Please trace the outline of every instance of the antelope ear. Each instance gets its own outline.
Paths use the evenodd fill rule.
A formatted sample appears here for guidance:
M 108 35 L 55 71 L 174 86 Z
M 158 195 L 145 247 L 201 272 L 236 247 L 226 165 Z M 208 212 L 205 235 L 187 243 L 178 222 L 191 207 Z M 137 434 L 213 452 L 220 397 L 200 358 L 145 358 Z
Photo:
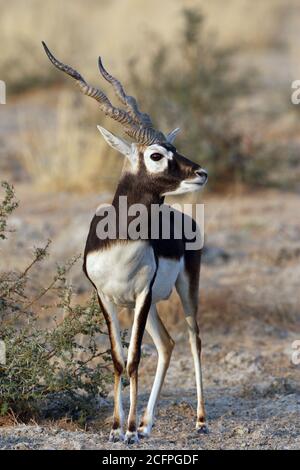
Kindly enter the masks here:
M 167 138 L 166 136 L 168 142 L 172 144 L 174 141 L 178 133 L 180 132 L 180 128 L 175 128 L 175 129 L 171 131 L 171 132 L 167 134 Z
M 97 127 L 107 143 L 113 148 L 122 154 L 128 157 L 130 157 L 132 152 L 132 144 L 116 136 L 108 131 L 104 128 L 98 125 Z

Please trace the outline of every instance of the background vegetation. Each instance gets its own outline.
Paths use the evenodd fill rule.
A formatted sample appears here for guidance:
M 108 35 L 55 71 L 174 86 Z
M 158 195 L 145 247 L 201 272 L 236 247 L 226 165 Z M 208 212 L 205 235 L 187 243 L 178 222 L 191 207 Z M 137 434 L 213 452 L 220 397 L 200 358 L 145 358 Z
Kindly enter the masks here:
M 180 126 L 182 131 L 178 144 L 182 152 L 207 166 L 210 174 L 210 189 L 231 190 L 234 184 L 245 185 L 252 188 L 274 186 L 288 189 L 298 187 L 299 169 L 298 151 L 295 138 L 297 116 L 289 98 L 291 81 L 297 76 L 298 63 L 293 32 L 294 24 L 293 13 L 297 8 L 297 2 L 290 0 L 287 5 L 280 0 L 257 2 L 255 8 L 250 8 L 247 1 L 229 0 L 226 13 L 218 7 L 218 0 L 210 2 L 177 0 L 164 2 L 163 8 L 156 0 L 149 5 L 144 1 L 113 2 L 89 0 L 85 3 L 79 1 L 69 9 L 65 9 L 58 1 L 54 0 L 46 11 L 40 2 L 32 0 L 26 5 L 14 0 L 2 10 L 0 41 L 7 45 L 0 60 L 2 77 L 7 83 L 8 95 L 47 88 L 47 94 L 23 99 L 24 107 L 28 98 L 35 112 L 29 114 L 18 107 L 17 116 L 20 144 L 16 150 L 20 167 L 38 188 L 79 191 L 113 188 L 122 164 L 100 139 L 95 126 L 99 122 L 120 133 L 121 129 L 109 121 L 105 121 L 95 104 L 78 94 L 71 81 L 61 74 L 47 61 L 40 44 L 41 39 L 45 39 L 58 57 L 76 67 L 90 80 L 112 93 L 97 73 L 96 58 L 101 53 L 108 68 L 125 83 L 130 93 L 138 96 L 145 110 L 150 111 L 158 127 L 165 131 L 171 127 Z M 79 26 L 82 22 L 89 25 L 89 35 Z M 126 35 L 122 21 L 122 16 L 126 17 Z M 168 11 L 168 28 L 163 19 Z M 65 33 L 72 30 L 72 39 Z M 20 28 L 13 27 L 19 20 Z M 288 133 L 290 137 L 289 143 L 285 138 Z M 13 52 L 18 50 L 18 60 Z M 93 18 L 88 14 L 94 10 Z

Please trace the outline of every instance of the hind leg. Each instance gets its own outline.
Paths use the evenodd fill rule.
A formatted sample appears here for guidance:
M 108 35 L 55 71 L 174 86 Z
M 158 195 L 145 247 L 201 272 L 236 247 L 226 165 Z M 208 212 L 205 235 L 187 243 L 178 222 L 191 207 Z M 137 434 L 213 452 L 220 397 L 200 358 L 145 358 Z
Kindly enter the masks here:
M 193 358 L 195 373 L 197 392 L 197 413 L 196 428 L 199 433 L 207 433 L 207 428 L 205 422 L 205 412 L 203 392 L 202 370 L 201 363 L 201 341 L 199 333 L 199 328 L 197 322 L 198 297 L 199 281 L 199 270 L 198 275 L 194 272 L 194 276 L 189 275 L 185 270 L 179 276 L 176 283 L 176 287 L 182 303 L 188 328 L 190 345 Z
M 170 361 L 171 356 L 174 345 L 174 341 L 170 336 L 164 326 L 157 312 L 155 305 L 152 305 L 150 309 L 146 325 L 146 329 L 154 343 L 158 353 L 158 362 L 154 381 L 149 399 L 148 404 L 138 430 L 139 435 L 142 437 L 146 437 L 150 435 L 153 423 L 155 409 L 157 402 L 164 380 Z

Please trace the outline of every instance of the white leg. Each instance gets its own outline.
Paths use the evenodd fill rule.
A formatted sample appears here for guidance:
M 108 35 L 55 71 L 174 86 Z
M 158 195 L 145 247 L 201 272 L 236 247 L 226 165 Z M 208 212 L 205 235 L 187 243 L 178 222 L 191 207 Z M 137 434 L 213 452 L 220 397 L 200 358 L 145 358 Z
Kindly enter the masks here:
M 147 407 L 138 430 L 140 436 L 143 437 L 149 436 L 153 425 L 155 408 L 164 380 L 169 364 L 174 344 L 173 340 L 168 333 L 158 315 L 155 305 L 152 305 L 150 309 L 146 325 L 146 330 L 150 335 L 156 347 L 158 354 L 158 362 L 154 381 L 148 403 Z
M 107 324 L 111 345 L 111 350 L 114 367 L 114 411 L 112 428 L 110 435 L 109 440 L 113 442 L 124 439 L 123 427 L 124 425 L 124 414 L 122 400 L 122 388 L 121 377 L 125 368 L 125 364 L 120 334 L 120 329 L 116 309 L 114 304 L 103 299 L 98 299 Z
M 200 432 L 207 433 L 207 428 L 205 424 L 205 413 L 203 393 L 202 369 L 201 364 L 201 340 L 199 335 L 199 331 L 196 319 L 196 314 L 191 315 L 186 315 L 186 320 L 188 325 L 189 333 L 189 337 L 192 355 L 193 357 L 195 373 L 197 393 L 197 416 L 196 429 Z
M 205 424 L 205 412 L 203 392 L 202 372 L 201 361 L 201 340 L 199 334 L 199 330 L 196 317 L 197 317 L 198 297 L 198 289 L 191 289 L 190 282 L 190 277 L 184 272 L 180 274 L 180 275 L 176 283 L 176 288 L 181 299 L 187 323 L 188 324 L 189 338 L 194 365 L 197 393 L 197 415 L 196 428 L 199 433 L 207 433 L 207 428 Z
M 133 325 L 128 353 L 127 367 L 127 371 L 130 381 L 130 408 L 128 418 L 128 428 L 125 437 L 125 443 L 129 444 L 138 442 L 137 424 L 136 426 L 137 418 L 137 404 L 138 382 L 138 370 L 141 353 L 141 344 L 149 311 L 151 304 L 151 293 L 148 291 L 144 291 L 138 298 L 136 302 Z

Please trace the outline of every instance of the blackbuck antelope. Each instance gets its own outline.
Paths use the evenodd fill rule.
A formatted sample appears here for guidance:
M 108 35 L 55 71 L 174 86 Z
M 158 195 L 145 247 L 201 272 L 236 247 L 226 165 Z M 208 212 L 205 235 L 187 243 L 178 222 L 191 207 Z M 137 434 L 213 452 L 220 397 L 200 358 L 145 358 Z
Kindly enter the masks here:
M 197 313 L 201 249 L 193 250 L 186 249 L 186 239 L 184 235 L 179 239 L 175 237 L 173 229 L 169 240 L 162 238 L 134 239 L 129 236 L 125 240 L 118 235 L 113 239 L 101 239 L 97 234 L 97 228 L 102 216 L 96 214 L 91 223 L 85 249 L 83 270 L 97 292 L 100 305 L 106 321 L 110 338 L 115 380 L 114 387 L 114 408 L 113 423 L 110 437 L 111 441 L 123 440 L 127 443 L 138 442 L 139 437 L 149 436 L 153 424 L 155 407 L 169 364 L 174 343 L 157 313 L 156 304 L 161 300 L 169 298 L 174 285 L 182 302 L 188 327 L 191 350 L 194 362 L 198 398 L 196 429 L 200 432 L 206 432 L 201 366 L 201 343 L 197 321 Z M 180 194 L 198 190 L 207 182 L 207 172 L 199 166 L 178 153 L 173 144 L 178 128 L 165 136 L 162 132 L 156 130 L 149 115 L 141 112 L 135 99 L 126 94 L 120 82 L 106 71 L 99 57 L 99 67 L 101 75 L 111 84 L 114 91 L 125 109 L 115 107 L 101 90 L 90 86 L 77 71 L 57 60 L 43 42 L 46 54 L 55 67 L 72 77 L 78 85 L 82 93 L 97 100 L 103 112 L 123 126 L 125 131 L 132 139 L 132 144 L 112 134 L 100 126 L 98 128 L 107 143 L 126 157 L 123 171 L 112 204 L 118 214 L 121 197 L 127 196 L 129 207 L 134 204 L 143 204 L 148 210 L 155 204 L 162 206 L 166 195 Z M 158 353 L 158 361 L 156 373 L 148 404 L 140 423 L 137 428 L 137 409 L 138 371 L 141 353 L 141 345 L 145 327 L 152 338 Z M 118 306 L 127 307 L 134 310 L 133 322 L 127 361 L 124 358 L 119 323 L 116 310 Z M 130 405 L 126 435 L 123 434 L 124 420 L 121 377 L 126 368 L 130 382 Z M 155 223 L 149 214 L 150 225 Z

